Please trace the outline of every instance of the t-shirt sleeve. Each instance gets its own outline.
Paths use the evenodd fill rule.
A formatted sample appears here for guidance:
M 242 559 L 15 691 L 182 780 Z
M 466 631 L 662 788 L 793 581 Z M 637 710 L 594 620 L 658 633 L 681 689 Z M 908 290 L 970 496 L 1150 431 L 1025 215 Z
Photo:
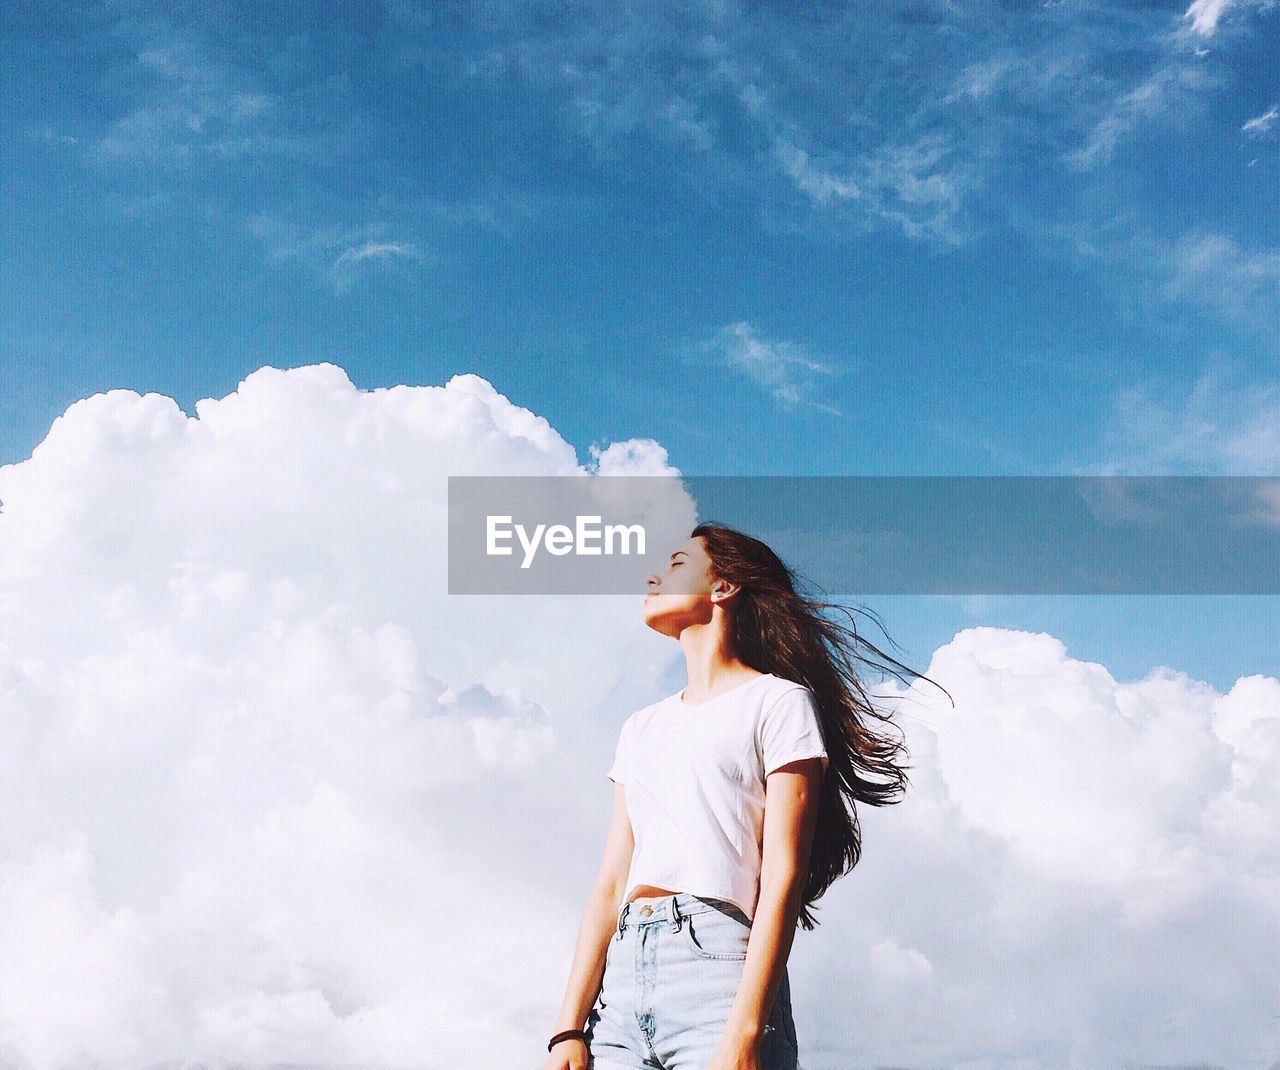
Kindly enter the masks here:
M 625 721 L 620 729 L 616 746 L 613 762 L 606 775 L 608 779 L 620 784 L 625 784 L 629 779 L 629 758 L 628 731 L 629 721 Z
M 759 737 L 763 773 L 765 777 L 778 768 L 796 760 L 821 757 L 824 772 L 828 764 L 828 759 L 815 700 L 809 688 L 801 686 L 787 690 L 761 713 Z

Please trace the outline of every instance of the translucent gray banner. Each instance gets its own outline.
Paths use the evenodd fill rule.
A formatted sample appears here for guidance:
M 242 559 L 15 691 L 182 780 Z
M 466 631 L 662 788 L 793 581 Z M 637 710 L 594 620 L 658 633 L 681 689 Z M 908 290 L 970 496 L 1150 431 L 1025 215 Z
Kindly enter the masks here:
M 808 477 L 750 476 L 500 477 L 450 476 L 448 590 L 452 594 L 643 594 L 647 576 L 661 567 L 698 522 L 713 521 L 735 527 L 770 544 L 812 592 L 829 595 L 1280 594 L 1280 477 L 1002 477 Z

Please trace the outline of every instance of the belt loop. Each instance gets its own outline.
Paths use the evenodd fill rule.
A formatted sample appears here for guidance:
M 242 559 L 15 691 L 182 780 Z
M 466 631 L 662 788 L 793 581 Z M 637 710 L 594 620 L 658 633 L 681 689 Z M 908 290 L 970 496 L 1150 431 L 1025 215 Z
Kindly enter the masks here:
M 624 902 L 619 911 L 616 938 L 620 939 L 625 931 L 625 921 L 630 909 L 630 902 Z
M 668 914 L 671 922 L 672 932 L 679 932 L 683 920 L 677 905 L 677 896 L 673 895 L 668 901 Z

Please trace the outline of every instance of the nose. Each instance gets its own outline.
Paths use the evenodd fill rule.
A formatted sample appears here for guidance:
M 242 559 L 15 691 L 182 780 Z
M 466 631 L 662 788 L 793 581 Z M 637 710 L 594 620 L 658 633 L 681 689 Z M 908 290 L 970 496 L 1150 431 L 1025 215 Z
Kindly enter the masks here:
M 656 577 L 651 575 L 646 581 L 648 593 L 653 594 L 657 593 L 660 581 Z

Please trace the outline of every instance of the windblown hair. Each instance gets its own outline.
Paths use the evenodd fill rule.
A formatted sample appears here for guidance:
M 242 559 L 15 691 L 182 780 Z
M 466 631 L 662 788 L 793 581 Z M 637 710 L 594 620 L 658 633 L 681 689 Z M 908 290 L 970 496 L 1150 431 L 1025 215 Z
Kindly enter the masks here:
M 796 574 L 763 542 L 730 527 L 710 522 L 697 525 L 690 536 L 703 538 L 713 577 L 741 586 L 732 602 L 731 618 L 736 654 L 746 665 L 807 687 L 815 698 L 829 763 L 822 784 L 818 817 L 799 917 L 803 929 L 810 930 L 817 924 L 809 908 L 833 882 L 856 866 L 861 854 L 861 834 L 856 803 L 880 806 L 899 801 L 908 784 L 905 739 L 879 730 L 876 722 L 891 726 L 891 716 L 875 708 L 857 673 L 857 663 L 886 671 L 907 684 L 899 669 L 919 679 L 929 679 L 879 650 L 858 633 L 856 621 L 847 606 L 802 595 L 796 588 Z M 827 609 L 848 614 L 852 628 L 823 615 Z M 889 639 L 878 617 L 868 609 L 856 610 L 872 618 Z

